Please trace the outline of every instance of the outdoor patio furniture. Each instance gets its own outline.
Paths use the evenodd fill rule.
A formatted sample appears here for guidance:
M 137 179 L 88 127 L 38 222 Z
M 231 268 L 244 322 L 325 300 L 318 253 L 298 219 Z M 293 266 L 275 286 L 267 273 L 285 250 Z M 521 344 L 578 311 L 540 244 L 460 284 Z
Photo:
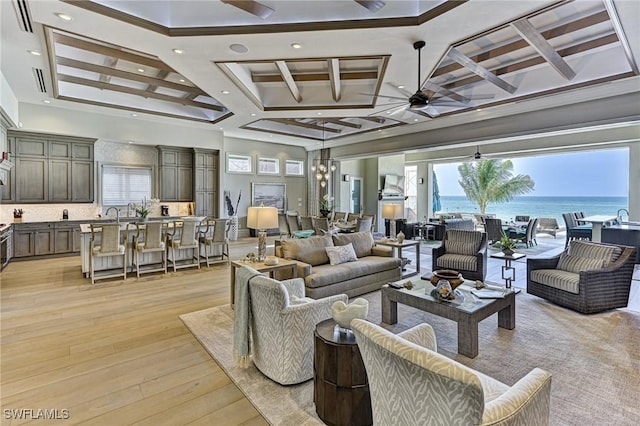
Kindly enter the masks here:
M 493 242 L 499 241 L 502 236 L 502 223 L 501 219 L 498 219 L 486 217 L 485 220 L 485 229 L 487 236 L 487 240 L 491 243 L 495 243 Z
M 556 239 L 556 234 L 559 229 L 559 226 L 555 218 L 539 218 L 539 223 L 538 228 L 536 232 L 546 234 L 552 235 Z
M 528 258 L 527 263 L 527 293 L 546 299 L 558 305 L 586 314 L 600 312 L 609 309 L 627 307 L 636 254 L 634 247 L 583 241 L 571 241 L 568 249 L 556 256 L 549 258 Z
M 564 213 L 562 214 L 565 224 L 566 230 L 566 234 L 565 247 L 567 247 L 570 241 L 576 239 L 584 239 L 591 240 L 592 234 L 592 225 L 590 224 L 578 225 L 576 221 L 574 213 Z
M 526 215 L 516 215 L 515 217 L 515 221 L 518 222 L 527 222 L 530 220 L 530 216 Z
M 528 223 L 525 229 L 523 231 L 525 232 L 520 232 L 516 230 L 509 229 L 509 238 L 517 240 L 526 244 L 527 248 L 532 247 L 534 244 L 537 245 L 537 242 L 535 236 L 535 231 L 538 225 L 538 218 L 529 219 Z

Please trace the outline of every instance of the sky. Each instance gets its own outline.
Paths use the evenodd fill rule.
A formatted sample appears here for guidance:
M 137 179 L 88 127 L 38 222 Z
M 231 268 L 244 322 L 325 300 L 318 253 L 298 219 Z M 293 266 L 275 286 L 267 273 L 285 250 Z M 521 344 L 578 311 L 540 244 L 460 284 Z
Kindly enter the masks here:
M 624 197 L 628 196 L 628 164 L 629 158 L 627 149 L 612 149 L 595 151 L 516 158 L 511 159 L 514 166 L 513 175 L 522 174 L 529 175 L 535 182 L 534 190 L 526 195 L 531 196 L 619 196 Z M 440 195 L 466 195 L 458 183 L 459 175 L 457 168 L 460 163 L 434 165 L 438 183 Z

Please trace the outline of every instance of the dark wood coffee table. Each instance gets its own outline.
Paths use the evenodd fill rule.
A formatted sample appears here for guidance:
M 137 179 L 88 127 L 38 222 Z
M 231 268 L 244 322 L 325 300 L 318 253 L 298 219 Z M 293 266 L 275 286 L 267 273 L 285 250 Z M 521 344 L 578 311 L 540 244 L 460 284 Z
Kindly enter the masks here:
M 515 329 L 515 291 L 499 286 L 488 286 L 487 290 L 497 291 L 505 295 L 501 298 L 491 299 L 483 299 L 471 294 L 474 282 L 466 281 L 455 290 L 460 295 L 455 301 L 441 301 L 431 296 L 431 290 L 435 287 L 428 281 L 417 277 L 410 280 L 414 285 L 411 291 L 405 288 L 396 289 L 386 285 L 382 287 L 382 321 L 388 324 L 397 324 L 397 302 L 458 322 L 458 353 L 473 359 L 478 353 L 478 322 L 498 312 L 498 326 L 507 329 Z M 397 284 L 404 284 L 407 280 L 399 280 Z
M 315 342 L 314 365 L 314 401 L 318 415 L 327 425 L 363 426 L 372 424 L 372 412 L 367 374 L 353 333 L 342 333 L 337 330 L 336 323 L 332 318 L 317 324 L 314 336 Z

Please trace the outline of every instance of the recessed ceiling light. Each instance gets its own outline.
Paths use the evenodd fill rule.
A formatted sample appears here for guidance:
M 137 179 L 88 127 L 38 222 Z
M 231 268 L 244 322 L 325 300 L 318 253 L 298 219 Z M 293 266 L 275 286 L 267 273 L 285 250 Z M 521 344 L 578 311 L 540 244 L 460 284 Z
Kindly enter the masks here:
M 256 113 L 251 113 L 250 115 L 253 117 L 257 115 Z
M 27 52 L 35 56 L 41 56 L 41 53 L 39 51 L 31 50 L 27 50 Z
M 412 121 L 417 122 L 420 120 L 417 118 L 416 118 Z
M 291 47 L 295 49 L 299 49 L 303 46 L 299 43 L 293 43 L 292 42 Z
M 184 78 L 180 78 L 179 81 L 180 82 L 184 83 L 185 81 L 185 79 Z
M 399 89 L 403 89 L 406 87 L 403 85 L 398 85 L 397 88 Z
M 137 71 L 141 73 L 143 73 L 146 71 L 144 69 L 140 68 L 138 68 Z
M 223 127 L 219 127 L 219 130 L 223 130 L 224 128 Z
M 71 16 L 64 13 L 55 13 L 56 16 L 61 19 L 65 21 L 72 21 L 73 19 Z
M 131 116 L 133 117 L 137 117 L 137 114 L 136 113 L 132 113 Z
M 241 44 L 236 43 L 229 45 L 229 49 L 236 53 L 238 53 L 242 54 L 247 53 L 249 49 L 245 46 Z
M 182 54 L 185 52 L 181 49 L 175 48 L 171 50 L 173 51 L 173 52 L 177 54 Z
M 46 104 L 50 104 L 51 102 L 50 100 L 46 99 L 42 101 L 42 102 Z
M 318 112 L 316 113 L 318 116 L 322 115 L 322 112 Z
M 484 110 L 482 108 L 478 108 L 476 111 L 480 112 Z
M 227 90 L 222 90 L 221 93 L 224 94 L 228 94 L 231 92 Z
M 132 144 L 135 142 L 131 141 L 128 141 L 128 144 Z

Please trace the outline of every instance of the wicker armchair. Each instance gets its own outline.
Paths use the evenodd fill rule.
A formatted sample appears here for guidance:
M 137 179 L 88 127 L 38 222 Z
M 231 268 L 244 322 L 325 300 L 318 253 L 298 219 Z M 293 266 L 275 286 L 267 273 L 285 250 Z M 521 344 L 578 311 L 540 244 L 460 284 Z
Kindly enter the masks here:
M 636 248 L 609 244 L 572 241 L 568 249 L 556 256 L 549 258 L 528 258 L 527 263 L 527 292 L 578 312 L 588 314 L 627 306 L 634 267 Z M 591 270 L 582 270 L 577 273 L 573 273 L 558 269 L 561 256 L 571 253 L 571 248 L 577 244 L 604 247 L 613 247 L 617 249 L 612 261 L 604 267 Z M 573 278 L 573 286 L 567 286 L 563 282 L 570 282 Z M 539 281 L 548 281 L 545 284 Z
M 459 271 L 465 279 L 472 280 L 485 280 L 487 269 L 487 234 L 483 232 L 478 231 L 455 230 L 447 230 L 442 245 L 432 249 L 432 270 L 445 269 L 451 269 Z M 471 244 L 475 247 L 472 251 L 470 247 Z

